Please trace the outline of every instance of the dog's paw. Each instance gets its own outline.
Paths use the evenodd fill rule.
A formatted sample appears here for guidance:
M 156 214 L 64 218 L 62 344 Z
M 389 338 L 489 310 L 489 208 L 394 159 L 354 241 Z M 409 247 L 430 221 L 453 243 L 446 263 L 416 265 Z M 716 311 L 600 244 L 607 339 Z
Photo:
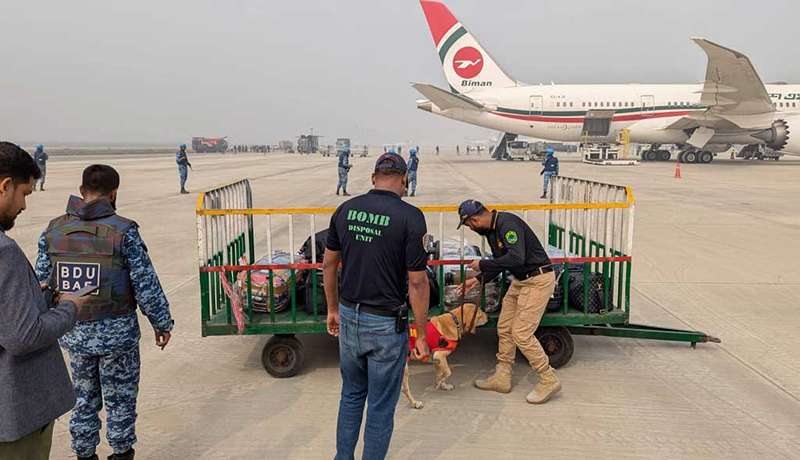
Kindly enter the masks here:
M 440 390 L 446 391 L 450 391 L 454 389 L 454 385 L 444 382 L 442 382 L 437 385 L 437 389 Z
M 416 401 L 412 404 L 412 408 L 417 409 L 421 409 L 424 407 L 424 403 L 421 401 Z

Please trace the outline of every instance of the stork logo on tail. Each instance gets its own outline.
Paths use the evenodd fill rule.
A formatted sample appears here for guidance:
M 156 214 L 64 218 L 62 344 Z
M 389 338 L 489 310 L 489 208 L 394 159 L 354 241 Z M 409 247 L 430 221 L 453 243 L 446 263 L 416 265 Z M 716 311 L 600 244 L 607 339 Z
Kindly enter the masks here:
M 479 50 L 470 46 L 459 49 L 455 54 L 453 60 L 453 68 L 457 75 L 463 78 L 468 79 L 476 77 L 481 71 L 483 67 L 483 57 Z

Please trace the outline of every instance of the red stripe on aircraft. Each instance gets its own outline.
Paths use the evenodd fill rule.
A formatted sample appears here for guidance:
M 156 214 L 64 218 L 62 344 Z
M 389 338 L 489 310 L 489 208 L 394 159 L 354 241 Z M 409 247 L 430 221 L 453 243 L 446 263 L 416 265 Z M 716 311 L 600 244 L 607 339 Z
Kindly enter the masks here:
M 551 122 L 564 123 L 584 123 L 585 116 L 571 117 L 565 117 L 533 115 L 527 115 L 513 114 L 501 112 L 492 112 L 493 114 L 504 117 L 509 118 L 528 121 Z M 675 117 L 688 115 L 691 112 L 685 111 L 676 111 L 674 112 L 662 112 L 648 113 L 626 114 L 617 115 L 613 116 L 612 121 L 635 121 L 654 118 Z
M 434 42 L 437 47 L 445 34 L 457 23 L 456 19 L 444 4 L 434 1 L 421 0 L 420 2 L 427 20 Z

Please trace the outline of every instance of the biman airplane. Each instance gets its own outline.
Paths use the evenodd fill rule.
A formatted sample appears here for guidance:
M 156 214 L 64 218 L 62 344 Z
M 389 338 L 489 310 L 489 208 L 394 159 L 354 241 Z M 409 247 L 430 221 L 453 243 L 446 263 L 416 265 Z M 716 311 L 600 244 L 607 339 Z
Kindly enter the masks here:
M 766 147 L 789 154 L 800 155 L 800 136 L 789 136 L 793 129 L 800 133 L 800 85 L 764 84 L 747 56 L 702 38 L 692 39 L 707 53 L 708 61 L 705 80 L 702 84 L 527 85 L 517 81 L 504 72 L 478 42 L 441 2 L 422 0 L 421 4 L 449 86 L 449 91 L 423 82 L 412 85 L 428 99 L 416 101 L 418 108 L 441 116 L 506 133 L 556 141 L 594 143 L 615 143 L 622 129 L 627 129 L 630 142 L 652 145 L 642 156 L 646 159 L 668 160 L 671 152 L 658 149 L 661 144 L 675 144 L 681 147 L 678 160 L 689 163 L 711 163 L 715 153 L 726 151 L 733 145 L 745 145 L 749 151 Z

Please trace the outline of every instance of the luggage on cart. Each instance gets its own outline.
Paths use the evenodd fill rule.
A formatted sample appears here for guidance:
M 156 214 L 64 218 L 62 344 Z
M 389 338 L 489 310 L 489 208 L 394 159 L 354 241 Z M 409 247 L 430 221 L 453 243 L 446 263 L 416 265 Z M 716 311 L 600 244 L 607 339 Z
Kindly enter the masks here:
M 589 313 L 598 313 L 602 310 L 608 311 L 613 309 L 612 300 L 613 298 L 612 283 L 609 283 L 608 290 L 608 306 L 604 307 L 604 278 L 602 273 L 598 272 L 590 272 L 586 281 L 588 284 L 588 305 L 585 310 Z M 570 307 L 580 311 L 584 311 L 584 271 L 570 272 L 569 295 L 569 301 Z

